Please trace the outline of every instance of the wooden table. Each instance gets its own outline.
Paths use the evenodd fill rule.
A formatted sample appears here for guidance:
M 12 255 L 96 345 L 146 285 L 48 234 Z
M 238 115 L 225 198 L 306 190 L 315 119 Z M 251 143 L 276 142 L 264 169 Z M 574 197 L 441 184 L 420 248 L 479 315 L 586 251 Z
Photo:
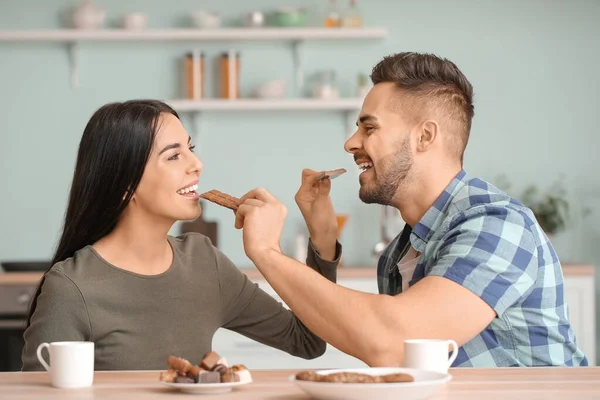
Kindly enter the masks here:
M 310 399 L 307 395 L 292 383 L 288 381 L 288 377 L 297 371 L 279 371 L 253 371 L 254 382 L 229 393 L 216 395 L 194 395 L 182 393 L 164 386 L 158 380 L 159 373 L 155 371 L 103 372 L 96 372 L 94 384 L 91 388 L 81 389 L 57 389 L 50 386 L 50 377 L 48 373 L 28 372 L 29 373 L 15 372 L 0 373 L 0 399 L 39 399 L 50 400 L 57 399 L 112 400 L 124 398 L 133 400 L 150 399 L 184 399 L 195 398 L 205 400 L 213 399 L 224 400 L 238 399 L 242 400 L 293 400 Z M 486 400 L 501 399 L 515 400 L 520 399 L 600 399 L 600 367 L 558 368 L 541 368 L 451 369 L 452 379 L 449 384 L 435 394 L 431 399 L 482 399 Z

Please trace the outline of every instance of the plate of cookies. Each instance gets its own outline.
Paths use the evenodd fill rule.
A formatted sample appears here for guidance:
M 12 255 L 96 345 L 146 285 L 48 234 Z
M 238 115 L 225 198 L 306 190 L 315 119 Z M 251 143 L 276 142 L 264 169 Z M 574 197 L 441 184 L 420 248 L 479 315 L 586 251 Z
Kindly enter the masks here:
M 250 372 L 245 366 L 240 364 L 229 367 L 227 360 L 219 356 L 219 354 L 212 351 L 204 355 L 201 364 L 195 365 L 186 359 L 175 356 L 170 356 L 167 360 L 167 364 L 169 369 L 160 373 L 160 381 L 167 386 L 184 392 L 193 393 L 216 394 L 229 392 L 235 387 L 248 384 L 252 382 L 252 377 Z
M 451 375 L 432 371 L 408 368 L 361 368 L 359 369 L 344 369 L 309 371 L 303 371 L 291 376 L 290 380 L 315 399 L 332 400 L 375 399 L 379 400 L 392 399 L 412 400 L 425 399 L 451 380 Z

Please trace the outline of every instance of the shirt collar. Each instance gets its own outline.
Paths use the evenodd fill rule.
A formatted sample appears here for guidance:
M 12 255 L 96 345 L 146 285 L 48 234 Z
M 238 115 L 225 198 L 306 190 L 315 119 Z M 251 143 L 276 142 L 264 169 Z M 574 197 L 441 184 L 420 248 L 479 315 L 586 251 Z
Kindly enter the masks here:
M 414 228 L 410 237 L 411 245 L 419 252 L 423 253 L 425 246 L 437 228 L 441 225 L 445 218 L 447 210 L 453 199 L 460 189 L 464 187 L 468 179 L 465 171 L 462 169 L 454 178 L 424 215 Z

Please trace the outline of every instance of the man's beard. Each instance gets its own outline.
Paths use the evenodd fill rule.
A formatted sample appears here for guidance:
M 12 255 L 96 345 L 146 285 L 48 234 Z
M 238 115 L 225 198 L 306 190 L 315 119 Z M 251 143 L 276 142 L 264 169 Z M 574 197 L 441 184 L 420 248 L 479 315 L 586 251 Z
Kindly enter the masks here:
M 400 150 L 390 155 L 379 161 L 377 165 L 373 167 L 375 174 L 374 181 L 367 182 L 361 185 L 359 192 L 359 197 L 364 203 L 371 204 L 392 205 L 392 202 L 400 187 L 407 177 L 412 167 L 413 161 L 410 145 L 410 137 L 407 137 L 402 144 Z

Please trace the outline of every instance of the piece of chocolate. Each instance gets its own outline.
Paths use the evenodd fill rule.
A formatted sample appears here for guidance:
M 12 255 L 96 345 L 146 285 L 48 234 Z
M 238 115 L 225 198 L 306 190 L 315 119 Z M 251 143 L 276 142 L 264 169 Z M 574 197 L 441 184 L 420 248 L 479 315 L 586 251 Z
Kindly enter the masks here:
M 221 381 L 221 376 L 219 372 L 213 371 L 202 371 L 198 374 L 197 379 L 197 383 L 201 384 L 212 383 L 220 383 Z
M 160 381 L 172 383 L 177 376 L 178 376 L 178 372 L 174 369 L 170 369 L 166 371 L 162 371 L 160 374 Z
M 210 371 L 217 363 L 220 358 L 220 356 L 215 352 L 211 351 L 205 355 L 200 365 L 203 369 Z
M 240 378 L 238 374 L 230 368 L 228 368 L 225 373 L 221 376 L 221 383 L 239 382 Z
M 195 383 L 195 381 L 194 379 L 187 376 L 179 376 L 174 379 L 175 384 L 176 383 L 183 383 L 187 384 L 191 383 Z
M 237 211 L 237 210 L 241 203 L 240 199 L 230 195 L 224 193 L 217 190 L 210 190 L 210 191 L 200 194 L 199 197 L 232 210 Z
M 195 365 L 188 371 L 187 376 L 188 376 L 195 379 L 202 370 L 203 372 L 203 369 L 199 366 Z
M 229 365 L 226 359 L 227 358 L 221 357 L 218 361 L 217 363 L 220 364 L 224 365 L 225 367 L 229 367 Z
M 218 372 L 221 375 L 225 374 L 228 368 L 226 365 L 219 363 L 212 368 L 212 371 Z
M 317 181 L 327 178 L 332 179 L 334 179 L 343 174 L 347 172 L 345 168 L 339 168 L 341 169 L 337 169 L 323 172 L 317 177 Z

